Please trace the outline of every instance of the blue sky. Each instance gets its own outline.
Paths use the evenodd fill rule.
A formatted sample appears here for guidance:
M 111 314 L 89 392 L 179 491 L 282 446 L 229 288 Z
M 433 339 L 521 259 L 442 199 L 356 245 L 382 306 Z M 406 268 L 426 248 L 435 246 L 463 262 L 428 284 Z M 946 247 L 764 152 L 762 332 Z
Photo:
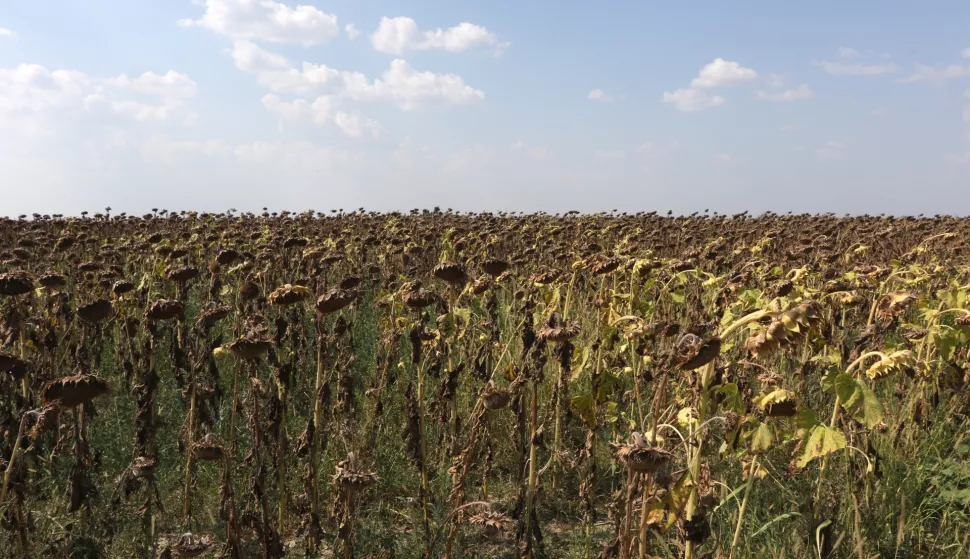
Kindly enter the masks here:
M 107 207 L 141 213 L 152 207 L 206 210 L 289 209 L 450 207 L 473 210 L 710 210 L 966 213 L 970 177 L 970 3 L 951 1 L 758 2 L 400 1 L 150 0 L 63 0 L 59 2 L 4 2 L 0 9 L 0 213 L 73 213 Z

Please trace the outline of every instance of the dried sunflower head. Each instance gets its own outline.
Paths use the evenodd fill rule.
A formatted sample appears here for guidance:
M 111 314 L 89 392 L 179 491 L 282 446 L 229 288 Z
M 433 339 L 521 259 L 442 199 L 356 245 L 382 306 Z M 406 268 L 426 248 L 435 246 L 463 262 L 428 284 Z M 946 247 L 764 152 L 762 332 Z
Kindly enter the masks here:
M 303 301 L 312 295 L 312 291 L 304 286 L 287 284 L 270 293 L 267 300 L 271 305 L 285 306 Z
M 38 282 L 45 288 L 54 290 L 62 288 L 66 285 L 67 281 L 66 277 L 64 275 L 56 273 L 49 273 L 38 278 Z
M 719 337 L 713 337 L 692 348 L 684 361 L 680 364 L 680 369 L 687 371 L 697 369 L 709 364 L 719 355 L 722 343 Z
M 229 306 L 214 306 L 202 311 L 199 315 L 196 322 L 199 327 L 205 330 L 210 328 L 218 322 L 231 314 L 232 310 Z
M 497 277 L 501 275 L 510 268 L 509 262 L 499 259 L 489 259 L 482 262 L 481 267 L 485 273 L 493 277 Z
M 103 321 L 110 317 L 113 311 L 112 303 L 105 299 L 100 299 L 77 308 L 76 312 L 79 318 L 88 323 L 95 324 Z
M 59 378 L 48 383 L 42 391 L 42 399 L 45 404 L 52 404 L 64 408 L 73 408 L 77 406 L 109 392 L 109 386 L 107 381 L 93 375 L 83 374 L 78 374 L 72 376 Z
M 403 301 L 408 307 L 416 309 L 429 306 L 437 300 L 434 294 L 419 287 L 418 288 L 406 291 L 403 296 Z
M 152 302 L 146 309 L 145 316 L 146 319 L 154 322 L 170 320 L 183 316 L 185 308 L 183 302 L 176 300 L 163 299 Z
M 259 287 L 255 282 L 248 280 L 241 285 L 239 292 L 240 297 L 244 300 L 252 300 L 258 298 L 261 292 Z
M 915 367 L 917 363 L 915 358 L 910 350 L 899 350 L 890 353 L 881 358 L 866 369 L 866 375 L 872 379 L 879 379 L 896 372 Z
M 199 271 L 198 268 L 192 267 L 172 267 L 167 270 L 167 275 L 168 279 L 177 283 L 183 284 L 193 279 L 199 275 Z
M 472 525 L 477 526 L 481 528 L 485 537 L 492 540 L 499 540 L 504 539 L 510 535 L 514 530 L 515 526 L 515 522 L 505 514 L 491 510 L 487 510 L 468 517 L 467 522 Z
M 123 295 L 130 292 L 134 290 L 136 286 L 133 282 L 126 280 L 119 280 L 112 284 L 111 292 L 117 296 Z
M 451 285 L 462 285 L 468 282 L 468 276 L 464 266 L 458 263 L 450 262 L 442 262 L 433 268 L 432 273 L 434 276 Z
M 630 442 L 626 444 L 612 445 L 615 449 L 617 458 L 631 470 L 637 473 L 653 473 L 667 468 L 672 461 L 673 454 L 660 448 L 651 446 L 641 433 L 634 431 L 631 435 Z
M 886 294 L 877 301 L 875 311 L 876 316 L 883 320 L 890 320 L 903 314 L 916 302 L 916 293 L 909 290 L 900 290 L 892 292 Z
M 592 275 L 596 276 L 608 274 L 618 269 L 623 262 L 617 258 L 604 258 L 602 259 L 598 259 L 590 265 L 589 269 Z
M 25 294 L 31 292 L 34 288 L 33 282 L 25 272 L 18 271 L 0 274 L 0 295 L 9 296 L 16 296 Z
M 763 409 L 767 416 L 772 417 L 793 417 L 797 412 L 797 402 L 796 395 L 792 392 L 782 389 L 775 389 L 760 396 L 754 400 L 755 404 Z
M 130 468 L 133 476 L 140 479 L 147 479 L 153 477 L 156 467 L 156 462 L 154 459 L 142 456 L 139 456 L 134 459 Z
M 30 363 L 11 354 L 4 352 L 0 352 L 0 373 L 8 373 L 18 380 L 22 378 L 27 374 Z
M 488 385 L 482 396 L 483 402 L 486 408 L 490 410 L 496 410 L 506 408 L 511 400 L 511 393 L 507 390 L 501 390 L 495 388 L 494 382 L 489 381 Z
M 179 558 L 190 558 L 200 556 L 208 551 L 212 547 L 213 543 L 212 538 L 207 535 L 197 535 L 187 532 L 177 537 L 171 547 Z
M 548 269 L 547 270 L 541 271 L 531 276 L 530 280 L 537 285 L 548 285 L 558 280 L 562 275 L 560 271 Z
M 202 461 L 213 461 L 223 459 L 225 455 L 223 447 L 221 445 L 207 437 L 204 439 L 197 442 L 193 445 L 192 451 L 195 458 Z
M 316 311 L 321 315 L 326 315 L 334 313 L 348 306 L 361 295 L 361 291 L 351 288 L 333 288 L 318 297 L 315 304 Z
M 581 332 L 578 322 L 572 322 L 566 323 L 561 317 L 558 312 L 552 312 L 547 319 L 545 323 L 538 333 L 539 338 L 544 340 L 558 343 L 562 343 L 570 340 L 576 337 Z
M 363 471 L 359 466 L 355 454 L 350 452 L 347 459 L 338 463 L 336 467 L 336 472 L 333 477 L 333 481 L 346 491 L 353 492 L 359 491 L 376 483 L 381 479 L 376 473 Z
M 253 360 L 257 359 L 269 350 L 272 344 L 271 340 L 257 339 L 241 338 L 225 346 L 236 357 L 247 360 Z

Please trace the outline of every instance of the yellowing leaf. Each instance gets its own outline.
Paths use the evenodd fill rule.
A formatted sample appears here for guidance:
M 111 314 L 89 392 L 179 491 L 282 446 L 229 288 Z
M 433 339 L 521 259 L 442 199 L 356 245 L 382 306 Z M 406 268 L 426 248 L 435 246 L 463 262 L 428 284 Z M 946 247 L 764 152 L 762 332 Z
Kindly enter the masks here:
M 761 423 L 752 435 L 749 446 L 749 453 L 756 455 L 766 453 L 774 445 L 775 439 L 774 434 L 769 426 L 765 423 Z
M 812 460 L 831 454 L 845 448 L 847 444 L 844 434 L 839 430 L 820 424 L 813 429 L 805 446 L 802 454 L 798 459 L 796 463 L 798 467 L 803 468 L 807 466 Z
M 835 388 L 842 405 L 851 416 L 869 428 L 873 428 L 881 422 L 883 417 L 883 407 L 873 392 L 864 383 L 857 380 L 848 374 L 843 373 L 835 376 Z
M 592 396 L 576 396 L 570 399 L 570 404 L 572 408 L 580 417 L 584 422 L 591 426 L 595 426 L 594 402 Z
M 510 362 L 508 366 L 504 372 L 504 377 L 511 383 L 518 375 L 514 362 Z

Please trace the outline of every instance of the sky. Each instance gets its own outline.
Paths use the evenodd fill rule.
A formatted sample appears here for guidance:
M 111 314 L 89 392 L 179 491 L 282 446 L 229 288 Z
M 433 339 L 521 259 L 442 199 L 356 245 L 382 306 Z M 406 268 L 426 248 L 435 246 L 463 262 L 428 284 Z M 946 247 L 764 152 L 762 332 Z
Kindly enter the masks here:
M 964 215 L 970 207 L 970 2 L 953 0 L 751 1 L 406 0 L 61 0 L 54 2 L 12 0 L 0 3 L 0 215 L 95 212 L 106 208 L 140 214 L 152 209 L 220 211 L 364 209 L 385 211 L 438 207 L 460 210 L 561 211 L 778 211 Z

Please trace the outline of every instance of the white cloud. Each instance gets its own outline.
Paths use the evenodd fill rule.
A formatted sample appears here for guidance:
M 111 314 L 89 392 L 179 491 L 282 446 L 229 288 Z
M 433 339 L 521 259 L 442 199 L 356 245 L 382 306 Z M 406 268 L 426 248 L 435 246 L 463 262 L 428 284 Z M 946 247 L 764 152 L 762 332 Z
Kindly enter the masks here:
M 17 39 L 17 34 L 8 28 L 0 27 L 0 38 Z
M 961 57 L 966 58 L 970 58 L 970 47 L 966 48 L 961 51 Z
M 377 121 L 359 115 L 346 113 L 342 111 L 338 111 L 335 115 L 334 119 L 337 126 L 348 136 L 355 138 L 361 138 L 365 132 L 369 133 L 373 138 L 378 138 L 383 129 Z
M 836 61 L 824 61 L 813 61 L 813 65 L 817 66 L 827 73 L 833 75 L 874 76 L 894 73 L 899 69 L 894 63 L 877 64 L 852 63 Z
M 511 145 L 511 149 L 526 156 L 531 159 L 539 161 L 546 161 L 556 159 L 555 153 L 548 149 L 543 147 L 533 146 L 527 144 L 520 140 Z
M 728 86 L 746 82 L 753 80 L 757 77 L 757 72 L 752 69 L 743 67 L 738 62 L 728 61 L 718 57 L 714 61 L 704 66 L 697 77 L 692 80 L 691 87 L 696 89 Z
M 785 87 L 790 83 L 788 77 L 782 75 L 771 73 L 767 80 L 767 84 L 769 87 L 778 88 Z
M 500 43 L 496 36 L 485 27 L 465 22 L 444 30 L 440 28 L 430 31 L 420 31 L 416 21 L 409 17 L 382 18 L 377 29 L 371 36 L 372 46 L 379 52 L 401 55 L 406 49 L 421 50 L 438 49 L 458 53 L 480 46 L 492 46 L 498 54 L 507 47 L 509 43 Z
M 966 77 L 970 77 L 970 66 L 952 65 L 945 67 L 934 67 L 916 63 L 914 73 L 901 81 L 905 83 L 915 83 L 923 81 L 927 81 L 939 85 L 943 84 L 946 80 Z
M 343 95 L 355 100 L 391 100 L 403 109 L 408 110 L 429 102 L 441 102 L 447 104 L 473 104 L 484 100 L 484 93 L 467 85 L 460 76 L 452 74 L 435 74 L 431 72 L 420 72 L 413 69 L 405 60 L 395 59 L 388 70 L 382 74 L 382 78 L 369 83 L 362 74 L 354 74 L 344 77 L 345 85 Z
M 877 61 L 872 59 L 881 59 L 888 60 L 891 56 L 887 53 L 877 54 L 870 50 L 863 52 L 853 48 L 840 47 L 838 56 L 836 60 L 815 60 L 811 63 L 831 75 L 874 76 L 896 73 L 898 69 L 897 65 L 890 61 Z
M 758 74 L 755 70 L 741 66 L 739 63 L 717 58 L 714 61 L 704 66 L 693 80 L 688 88 L 681 88 L 671 93 L 666 91 L 663 96 L 663 102 L 673 104 L 679 110 L 683 112 L 694 112 L 722 105 L 726 101 L 720 95 L 708 95 L 703 89 L 731 86 L 749 82 L 757 78 Z
M 110 105 L 113 111 L 141 122 L 159 122 L 170 121 L 179 112 L 181 108 L 179 104 L 166 102 L 161 105 L 153 105 L 132 100 L 111 101 Z M 194 124 L 198 118 L 194 113 L 183 117 L 183 123 L 188 124 Z
M 756 94 L 757 98 L 768 101 L 779 102 L 789 102 L 808 99 L 812 97 L 813 93 L 807 84 L 802 84 L 796 87 L 782 91 L 758 91 Z
M 361 33 L 356 27 L 353 23 L 345 25 L 345 31 L 348 37 L 352 41 L 359 37 Z
M 363 137 L 365 132 L 374 138 L 378 138 L 383 131 L 383 127 L 376 121 L 372 119 L 338 110 L 334 112 L 335 99 L 330 96 L 321 96 L 312 101 L 304 99 L 296 99 L 292 101 L 284 101 L 274 94 L 266 94 L 261 101 L 262 105 L 269 111 L 285 121 L 311 121 L 319 126 L 332 122 L 345 134 L 350 137 L 357 138 Z
M 181 27 L 201 27 L 233 39 L 257 40 L 278 43 L 294 43 L 306 46 L 326 43 L 340 34 L 336 16 L 324 12 L 311 5 L 298 5 L 294 7 L 271 0 L 204 0 L 205 14 L 199 19 L 183 19 L 178 22 Z
M 831 140 L 824 145 L 816 149 L 815 152 L 816 159 L 821 162 L 831 162 L 844 160 L 846 151 L 848 146 L 843 142 Z
M 716 162 L 723 163 L 729 163 L 734 161 L 734 157 L 729 154 L 723 153 L 715 153 L 714 158 Z
M 21 64 L 15 68 L 0 68 L 0 111 L 38 111 L 66 105 L 80 100 L 85 93 L 91 91 L 90 81 L 86 75 L 80 72 L 67 70 L 50 71 L 42 66 L 34 64 Z
M 725 101 L 723 97 L 716 95 L 711 96 L 702 90 L 690 88 L 681 88 L 672 93 L 666 92 L 663 95 L 663 101 L 674 105 L 676 109 L 685 112 L 694 112 L 718 106 L 723 105 Z
M 304 62 L 301 69 L 294 68 L 285 57 L 266 51 L 248 41 L 236 41 L 232 53 L 237 68 L 256 74 L 258 83 L 277 93 L 290 93 L 302 95 L 326 89 L 331 95 L 359 101 L 391 101 L 406 110 L 433 103 L 454 104 L 473 104 L 484 100 L 485 93 L 467 85 L 459 75 L 416 71 L 404 60 L 395 58 L 380 79 L 372 80 L 360 72 L 336 70 L 327 66 Z
M 846 47 L 839 47 L 839 57 L 848 59 L 853 58 L 857 58 L 863 55 L 857 49 Z
M 133 79 L 125 74 L 110 78 L 91 77 L 82 72 L 73 70 L 50 70 L 37 64 L 22 64 L 14 68 L 0 68 L 0 113 L 37 113 L 72 107 L 94 110 L 103 106 L 118 114 L 142 122 L 180 122 L 184 124 L 194 124 L 198 115 L 185 107 L 185 101 L 196 94 L 196 84 L 187 75 L 169 70 L 164 76 L 149 71 Z
M 587 97 L 590 100 L 604 102 L 609 102 L 613 101 L 613 96 L 606 93 L 600 89 L 595 89 L 590 91 Z
M 876 54 L 871 51 L 861 52 L 853 48 L 840 47 L 838 60 L 816 60 L 811 63 L 829 74 L 834 75 L 873 76 L 895 73 L 899 68 L 892 62 L 862 62 L 857 60 L 864 58 L 876 58 L 889 59 L 889 53 Z
M 283 101 L 275 94 L 267 94 L 261 100 L 262 105 L 269 111 L 284 120 L 309 120 L 319 124 L 324 124 L 332 118 L 333 98 L 329 96 L 321 96 L 311 102 L 305 99 L 298 99 L 291 101 Z
M 133 78 L 123 74 L 110 80 L 113 85 L 129 89 L 137 93 L 152 96 L 178 98 L 187 98 L 192 97 L 196 94 L 197 88 L 196 83 L 185 74 L 169 70 L 166 74 L 160 75 L 150 72 L 146 72 L 137 77 Z

